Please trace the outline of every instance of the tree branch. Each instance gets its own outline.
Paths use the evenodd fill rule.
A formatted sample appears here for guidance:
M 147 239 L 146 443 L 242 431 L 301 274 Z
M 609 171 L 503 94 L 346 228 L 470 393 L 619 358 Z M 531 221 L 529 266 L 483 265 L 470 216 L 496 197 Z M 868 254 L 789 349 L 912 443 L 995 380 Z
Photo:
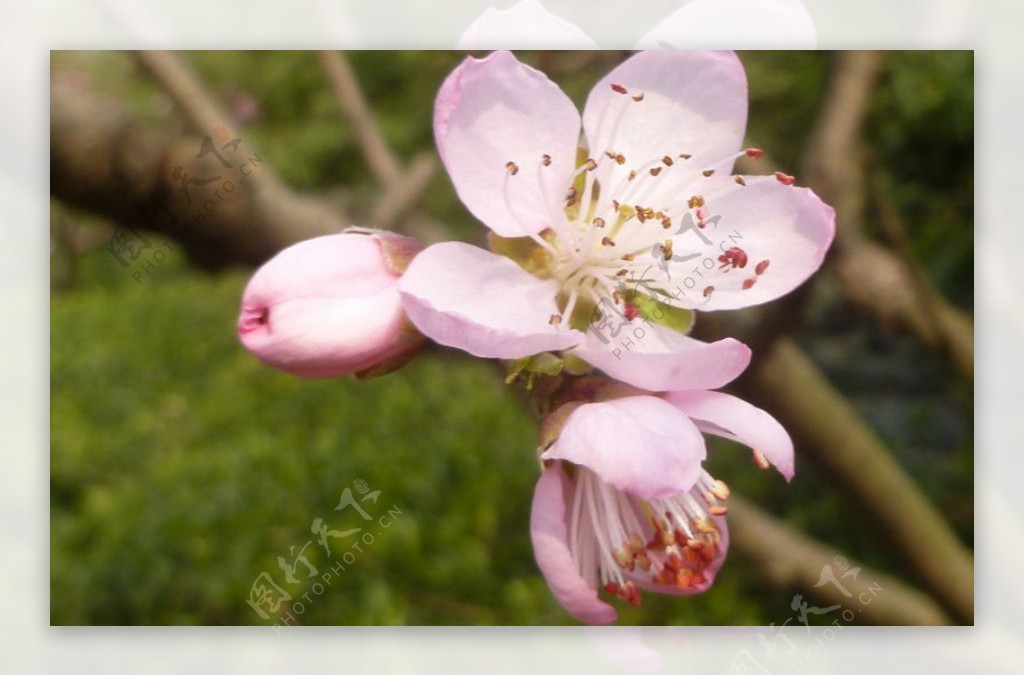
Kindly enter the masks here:
M 432 153 L 422 153 L 414 159 L 411 169 L 404 173 L 400 162 L 380 131 L 359 85 L 358 80 L 347 59 L 338 51 L 320 51 L 319 57 L 331 89 L 344 115 L 353 129 L 364 159 L 380 186 L 382 194 L 372 212 L 372 226 L 384 229 L 393 229 L 402 218 L 419 200 L 435 173 L 437 165 Z M 425 234 L 429 240 L 430 232 L 409 233 L 422 239 Z
M 882 53 L 852 51 L 838 54 L 835 76 L 811 138 L 798 179 L 810 187 L 836 209 L 837 234 L 830 260 L 845 299 L 884 326 L 909 332 L 947 359 L 965 379 L 974 380 L 974 349 L 973 322 L 969 316 L 948 302 L 923 275 L 918 275 L 912 260 L 872 241 L 863 233 L 868 189 L 865 153 L 860 140 L 872 93 L 884 66 Z M 736 165 L 745 173 L 767 173 L 778 167 L 766 154 L 758 161 L 742 156 Z M 891 232 L 892 218 L 899 218 L 890 205 L 887 222 L 881 224 Z M 886 222 L 886 204 L 878 205 Z
M 437 165 L 432 152 L 425 151 L 416 156 L 407 172 L 399 182 L 385 191 L 373 209 L 372 218 L 375 227 L 383 229 L 394 229 L 402 219 L 417 203 L 436 174 Z M 422 232 L 415 235 L 422 239 Z M 406 224 L 405 230 L 409 230 L 410 224 Z
M 776 341 L 770 352 L 755 362 L 739 384 L 748 398 L 771 411 L 791 434 L 800 449 L 835 477 L 848 492 L 867 508 L 869 516 L 893 541 L 930 591 L 960 620 L 973 624 L 973 561 L 969 553 L 943 518 L 893 458 L 883 443 L 844 398 L 791 340 L 783 338 Z
M 864 234 L 867 171 L 864 150 L 860 141 L 863 124 L 869 109 L 872 92 L 884 65 L 882 52 L 852 51 L 839 54 L 835 75 L 805 157 L 803 179 L 837 210 L 837 229 L 835 269 L 846 298 L 886 325 L 899 327 L 914 334 L 926 344 L 944 354 L 965 378 L 974 380 L 973 323 L 969 317 L 946 301 L 923 275 L 916 274 L 913 262 L 871 242 Z M 882 224 L 891 226 L 894 213 L 890 208 L 890 222 Z
M 347 60 L 341 53 L 332 50 L 317 52 L 326 74 L 330 87 L 346 118 L 353 128 L 356 138 L 368 167 L 382 186 L 389 187 L 400 181 L 402 172 L 399 162 L 392 152 L 376 124 L 359 86 L 356 76 Z
M 799 315 L 808 288 L 804 288 L 759 315 L 753 324 L 719 319 L 702 322 L 715 338 L 726 333 L 752 343 L 759 358 L 738 385 L 750 398 L 768 408 L 792 433 L 801 451 L 808 454 L 838 479 L 843 488 L 864 505 L 908 560 L 930 591 L 962 621 L 973 621 L 973 563 L 969 554 L 945 521 L 896 462 L 881 440 L 792 341 L 779 338 Z M 911 272 L 898 256 L 863 236 L 865 192 L 863 154 L 858 138 L 882 61 L 877 53 L 854 52 L 841 54 L 831 90 L 815 131 L 800 178 L 837 208 L 837 241 L 831 257 L 846 299 L 870 311 L 876 320 L 909 328 L 929 344 L 927 320 L 920 305 L 928 301 L 919 294 Z M 754 169 L 749 160 L 741 158 L 741 170 Z M 960 356 L 954 362 L 963 372 L 964 360 Z M 973 361 L 973 340 L 971 336 L 968 360 Z M 765 156 L 758 162 L 771 168 L 771 161 Z
M 841 584 L 853 597 L 847 597 L 833 584 L 818 585 L 823 568 L 832 565 L 841 553 L 808 537 L 733 493 L 729 500 L 729 527 L 731 546 L 734 551 L 754 561 L 756 571 L 775 587 L 800 589 L 824 604 L 840 604 L 847 608 L 861 598 L 870 598 L 869 604 L 857 602 L 858 620 L 867 624 L 884 625 L 951 625 L 951 619 L 930 597 L 894 578 L 862 566 L 859 575 L 841 578 Z
M 242 144 L 236 156 L 252 163 L 246 181 L 234 173 L 230 194 L 225 192 L 223 181 L 191 187 L 188 198 L 180 191 L 183 174 L 193 177 L 227 176 L 227 171 L 211 156 L 196 158 L 200 137 L 176 135 L 154 128 L 116 104 L 51 85 L 51 191 L 56 197 L 126 225 L 169 235 L 168 247 L 182 246 L 192 261 L 211 270 L 231 263 L 260 264 L 281 249 L 297 241 L 343 229 L 349 224 L 346 216 L 337 209 L 329 209 L 317 199 L 292 192 L 277 181 L 259 155 Z M 213 108 L 196 103 L 191 117 L 197 125 L 206 125 L 205 112 Z M 208 199 L 216 203 L 208 210 L 201 205 Z M 176 90 L 181 97 L 188 88 Z M 263 180 L 255 179 L 265 171 Z
M 822 109 L 818 117 L 802 162 L 801 179 L 816 190 L 822 199 L 833 206 L 837 213 L 837 246 L 844 247 L 863 237 L 861 225 L 864 219 L 865 189 L 865 160 L 861 133 L 872 99 L 872 94 L 884 66 L 884 53 L 875 51 L 845 51 L 837 54 L 836 68 Z

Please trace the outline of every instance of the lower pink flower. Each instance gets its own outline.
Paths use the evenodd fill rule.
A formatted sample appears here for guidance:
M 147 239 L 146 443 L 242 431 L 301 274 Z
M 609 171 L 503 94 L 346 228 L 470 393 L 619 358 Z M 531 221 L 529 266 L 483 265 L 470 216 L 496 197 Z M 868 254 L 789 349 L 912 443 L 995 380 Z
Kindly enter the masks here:
M 555 597 L 573 617 L 590 624 L 607 624 L 618 618 L 615 609 L 599 597 L 600 590 L 634 605 L 640 605 L 640 590 L 677 595 L 693 595 L 707 590 L 724 561 L 729 542 L 725 516 L 729 488 L 701 468 L 706 453 L 702 432 L 730 438 L 754 447 L 759 457 L 774 465 L 788 480 L 793 474 L 793 446 L 784 429 L 767 413 L 737 398 L 715 391 L 673 392 L 663 396 L 643 395 L 579 405 L 566 419 L 557 440 L 540 455 L 546 465 L 535 491 L 531 519 L 531 532 L 536 560 Z

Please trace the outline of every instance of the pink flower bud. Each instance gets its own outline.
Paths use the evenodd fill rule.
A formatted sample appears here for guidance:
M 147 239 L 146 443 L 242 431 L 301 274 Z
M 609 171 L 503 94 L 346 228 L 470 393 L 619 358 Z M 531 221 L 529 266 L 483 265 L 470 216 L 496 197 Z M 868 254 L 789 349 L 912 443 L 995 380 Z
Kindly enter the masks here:
M 365 376 L 380 375 L 403 365 L 422 344 L 423 338 L 406 318 L 396 283 L 409 262 L 423 247 L 414 239 L 383 231 L 351 229 L 343 233 L 306 240 L 281 251 L 255 273 L 244 291 L 237 329 L 242 344 L 260 360 L 293 375 L 310 378 L 334 377 L 353 373 Z

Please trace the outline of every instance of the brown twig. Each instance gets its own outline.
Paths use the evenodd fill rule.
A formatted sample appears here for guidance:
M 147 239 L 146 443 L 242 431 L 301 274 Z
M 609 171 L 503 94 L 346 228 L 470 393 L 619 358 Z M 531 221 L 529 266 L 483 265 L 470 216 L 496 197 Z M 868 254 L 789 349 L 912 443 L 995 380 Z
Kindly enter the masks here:
M 836 54 L 836 66 L 824 104 L 812 131 L 801 168 L 801 179 L 813 188 L 824 200 L 835 208 L 837 213 L 837 247 L 842 248 L 861 238 L 865 198 L 864 180 L 866 173 L 864 152 L 861 132 L 869 110 L 873 92 L 885 63 L 884 53 L 875 51 L 849 51 Z
M 153 51 L 141 50 L 132 53 L 136 61 L 167 93 L 184 116 L 192 129 L 201 134 L 212 134 L 215 128 L 224 127 L 232 137 L 236 136 L 238 131 L 231 116 L 224 111 L 202 85 L 198 77 L 176 53 L 165 51 Z
M 436 174 L 437 163 L 432 152 L 424 152 L 416 156 L 404 177 L 397 184 L 386 190 L 373 209 L 372 216 L 374 226 L 383 229 L 394 229 L 402 219 L 417 203 Z
M 974 380 L 974 347 L 973 324 L 970 318 L 943 298 L 913 262 L 913 257 L 894 240 L 898 255 L 871 240 L 863 233 L 868 189 L 866 159 L 860 138 L 873 91 L 884 66 L 883 56 L 877 52 L 844 52 L 837 57 L 836 72 L 824 107 L 816 124 L 798 179 L 809 186 L 836 209 L 837 227 L 836 241 L 830 258 L 845 299 L 887 327 L 908 331 L 944 356 L 964 378 Z M 756 161 L 742 156 L 737 165 L 742 172 L 767 173 L 778 167 L 766 154 Z M 900 217 L 891 206 L 876 199 L 883 227 L 891 234 Z M 759 333 L 760 342 L 766 342 L 764 334 Z
M 900 256 L 870 241 L 864 233 L 867 180 L 865 154 L 861 141 L 861 131 L 870 106 L 871 94 L 884 66 L 884 58 L 881 52 L 853 51 L 838 55 L 836 72 L 805 157 L 802 179 L 837 210 L 837 228 L 835 269 L 846 298 L 882 323 L 909 331 L 948 357 L 960 374 L 973 381 L 973 323 L 966 315 L 946 301 L 923 275 L 919 275 L 906 255 Z
M 162 86 L 185 116 L 193 130 L 199 134 L 211 134 L 219 125 L 232 137 L 238 136 L 231 117 L 217 104 L 215 99 L 205 88 L 198 77 L 176 53 L 163 51 L 139 51 L 134 54 L 138 62 Z M 336 231 L 349 225 L 340 214 L 334 213 L 320 200 L 300 195 L 287 188 L 279 179 L 271 167 L 264 164 L 259 172 L 252 173 L 248 187 L 260 216 L 279 224 L 290 222 L 298 229 L 313 231 Z M 251 143 L 245 142 L 251 149 Z
M 775 587 L 796 589 L 804 592 L 824 604 L 838 604 L 855 611 L 859 622 L 878 625 L 951 625 L 951 619 L 929 596 L 892 577 L 862 566 L 858 574 L 842 577 L 843 572 L 833 566 L 833 574 L 849 596 L 833 583 L 820 584 L 823 570 L 833 565 L 841 553 L 804 535 L 794 528 L 734 494 L 729 499 L 729 533 L 734 551 L 756 562 L 755 570 Z
M 318 55 L 325 72 L 331 89 L 348 122 L 352 125 L 354 133 L 368 167 L 382 186 L 389 188 L 401 180 L 401 167 L 374 121 L 372 113 L 361 91 L 356 76 L 346 58 L 340 52 L 332 51 L 320 51 Z
M 357 77 L 346 57 L 338 51 L 320 51 L 319 57 L 331 89 L 342 111 L 353 130 L 365 161 L 381 188 L 381 195 L 371 213 L 373 228 L 394 229 L 421 197 L 435 174 L 437 165 L 432 153 L 422 153 L 416 157 L 408 170 L 404 171 L 398 158 L 387 142 L 376 123 L 371 109 L 359 85 Z M 420 238 L 437 238 L 436 228 L 418 228 L 406 223 L 404 230 Z M 418 232 L 409 232 L 410 227 Z
M 904 220 L 897 210 L 880 178 L 870 181 L 880 226 L 901 260 L 905 271 L 910 274 L 910 284 L 914 290 L 913 299 L 900 314 L 904 321 L 910 324 L 914 333 L 928 344 L 945 353 L 947 357 L 962 374 L 973 380 L 974 344 L 973 325 L 967 317 L 948 303 L 931 283 L 923 267 L 915 256 Z

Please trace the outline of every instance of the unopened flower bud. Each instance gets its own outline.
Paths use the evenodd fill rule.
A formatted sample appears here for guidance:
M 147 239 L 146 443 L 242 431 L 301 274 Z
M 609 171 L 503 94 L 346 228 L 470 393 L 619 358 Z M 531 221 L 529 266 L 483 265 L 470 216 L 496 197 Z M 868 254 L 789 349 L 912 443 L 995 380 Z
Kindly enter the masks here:
M 255 273 L 244 291 L 237 329 L 242 344 L 260 360 L 293 375 L 310 378 L 334 377 L 353 373 L 363 376 L 381 375 L 406 363 L 424 340 L 406 318 L 396 283 L 422 245 L 416 240 L 384 231 L 351 229 L 343 233 L 306 240 L 281 251 Z

